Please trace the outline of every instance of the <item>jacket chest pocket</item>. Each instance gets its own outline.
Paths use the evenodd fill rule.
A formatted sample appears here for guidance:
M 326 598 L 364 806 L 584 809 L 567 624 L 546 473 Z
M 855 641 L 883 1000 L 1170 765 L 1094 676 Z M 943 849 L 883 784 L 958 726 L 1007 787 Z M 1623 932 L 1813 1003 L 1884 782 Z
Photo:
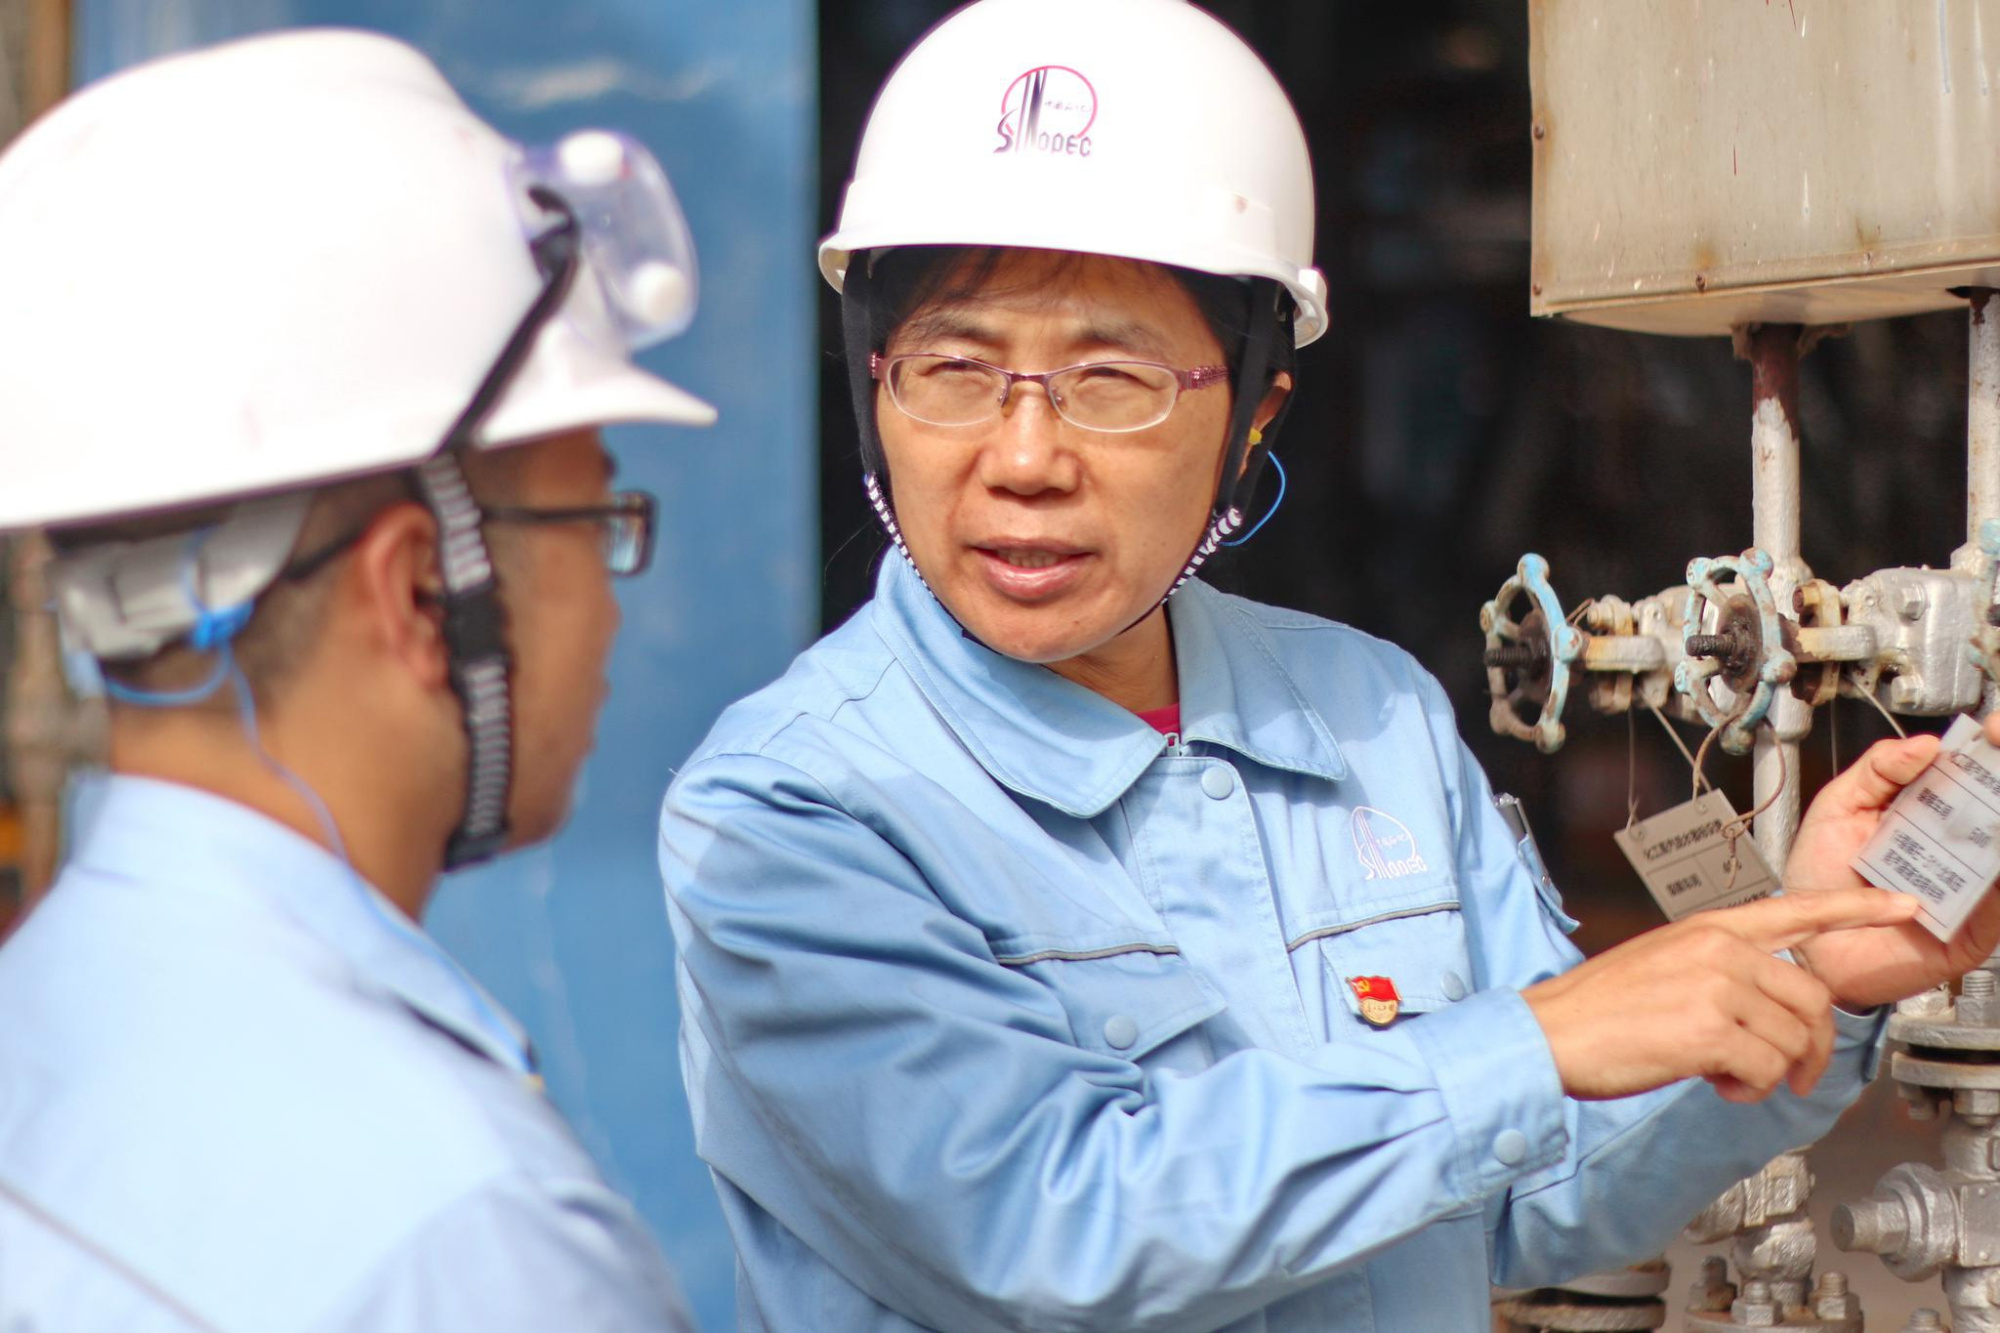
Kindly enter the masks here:
M 1431 1012 L 1470 994 L 1475 978 L 1469 957 L 1463 916 L 1456 899 L 1412 908 L 1342 928 L 1318 940 L 1327 985 L 1335 990 L 1351 1019 L 1365 1026 L 1384 1026 L 1403 1015 Z M 1393 991 L 1393 1003 L 1386 1009 L 1387 990 L 1376 983 L 1365 996 L 1355 979 L 1385 979 Z
M 1224 1008 L 1223 1000 L 1201 981 L 1177 952 L 1163 952 L 1152 946 L 1077 952 L 1047 951 L 1026 957 L 1000 959 L 1050 988 L 1067 1012 L 1076 1046 L 1097 1054 L 1146 1066 L 1193 1073 L 1213 1062 L 1198 1026 Z

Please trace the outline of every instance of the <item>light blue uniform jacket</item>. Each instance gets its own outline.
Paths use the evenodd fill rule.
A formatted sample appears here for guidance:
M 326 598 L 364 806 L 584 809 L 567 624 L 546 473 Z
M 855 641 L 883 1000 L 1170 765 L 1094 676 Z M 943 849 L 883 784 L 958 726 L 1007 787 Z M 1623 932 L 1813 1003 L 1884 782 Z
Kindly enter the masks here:
M 0 1328 L 10 1333 L 458 1333 L 637 1333 L 690 1328 L 676 1285 L 637 1214 L 605 1185 L 553 1107 L 525 1080 L 523 1035 L 452 964 L 332 854 L 243 806 L 184 787 L 123 776 L 103 783 L 72 857 L 48 899 L 0 951 Z
M 1437 684 L 1402 651 L 1348 628 L 1189 585 L 1170 604 L 1185 732 L 1177 748 L 1132 714 L 1046 670 L 998 656 L 964 636 L 899 557 L 889 557 L 872 602 L 770 687 L 728 711 L 668 792 L 660 848 L 681 964 L 683 1060 L 699 1142 L 736 1238 L 743 1326 L 792 1333 L 873 1330 L 1131 1329 L 1471 1333 L 1488 1328 L 1488 1281 L 1524 1286 L 1646 1257 L 1731 1181 L 1824 1132 L 1873 1070 L 1880 1023 L 1842 1017 L 1839 1054 L 1814 1097 L 1732 1107 L 1698 1082 L 1611 1104 L 1568 1101 L 1520 989 L 1578 962 L 1555 891 L 1523 860 Z M 1349 977 L 1389 977 L 1402 1004 L 1387 1028 L 1364 1022 Z

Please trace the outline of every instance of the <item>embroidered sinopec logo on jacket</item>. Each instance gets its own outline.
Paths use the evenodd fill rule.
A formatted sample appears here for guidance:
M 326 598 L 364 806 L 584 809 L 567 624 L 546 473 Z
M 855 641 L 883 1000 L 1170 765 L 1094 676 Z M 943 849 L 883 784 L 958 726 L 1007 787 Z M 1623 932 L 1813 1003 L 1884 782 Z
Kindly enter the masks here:
M 1354 809 L 1351 815 L 1351 830 L 1358 860 L 1368 880 L 1393 879 L 1429 870 L 1428 864 L 1417 848 L 1412 834 L 1402 823 L 1389 814 L 1371 807 L 1361 806 Z

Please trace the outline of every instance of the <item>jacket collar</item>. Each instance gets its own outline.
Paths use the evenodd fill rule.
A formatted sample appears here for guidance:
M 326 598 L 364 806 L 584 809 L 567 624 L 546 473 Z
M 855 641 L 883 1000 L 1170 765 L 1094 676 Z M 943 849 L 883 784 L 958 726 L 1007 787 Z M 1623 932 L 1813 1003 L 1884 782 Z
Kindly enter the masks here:
M 341 959 L 358 988 L 384 993 L 471 1049 L 517 1071 L 530 1072 L 533 1061 L 524 1031 L 440 946 L 343 861 L 285 826 L 233 801 L 185 785 L 113 774 L 93 781 L 79 794 L 79 835 L 71 862 L 77 869 L 171 892 L 229 902 L 235 911 L 271 921 L 274 942 L 298 930 Z
M 1094 818 L 1121 797 L 1165 748 L 1167 740 L 1135 714 L 1043 667 L 1010 659 L 981 645 L 959 626 L 900 554 L 891 552 L 884 561 L 870 613 L 877 632 L 952 733 L 998 783 L 1077 818 Z M 1348 769 L 1330 729 L 1281 664 L 1265 630 L 1236 601 L 1196 580 L 1185 585 L 1168 605 L 1181 693 L 1182 740 L 1214 744 L 1270 768 L 1337 781 Z

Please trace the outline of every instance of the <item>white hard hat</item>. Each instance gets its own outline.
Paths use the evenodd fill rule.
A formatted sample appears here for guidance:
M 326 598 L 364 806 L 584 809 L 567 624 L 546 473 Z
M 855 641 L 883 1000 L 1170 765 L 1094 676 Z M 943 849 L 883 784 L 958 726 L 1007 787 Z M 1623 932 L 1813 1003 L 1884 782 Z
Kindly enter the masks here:
M 436 452 L 545 285 L 531 254 L 533 157 L 475 117 L 423 55 L 386 36 L 311 29 L 255 38 L 147 64 L 85 89 L 28 129 L 0 161 L 0 529 L 96 520 L 207 503 L 413 465 Z M 590 212 L 583 207 L 585 280 L 577 281 L 471 442 L 485 448 L 581 427 L 630 421 L 707 424 L 709 406 L 630 364 L 631 323 L 614 299 L 620 248 L 590 241 Z M 559 165 L 602 183 L 621 172 L 663 192 L 665 214 L 645 224 L 666 249 L 639 266 L 640 304 L 655 307 L 652 334 L 684 327 L 693 299 L 692 255 L 666 180 L 631 141 L 600 133 L 554 154 Z
M 870 115 L 836 230 L 819 248 L 820 269 L 839 290 L 853 253 L 907 245 L 963 244 L 1052 249 L 1141 259 L 1219 275 L 1271 279 L 1286 288 L 1297 307 L 1294 336 L 1301 346 L 1326 330 L 1326 282 L 1312 263 L 1314 196 L 1306 138 L 1286 94 L 1261 60 L 1226 26 L 1185 0 L 978 0 L 946 19 L 908 53 L 884 86 Z

